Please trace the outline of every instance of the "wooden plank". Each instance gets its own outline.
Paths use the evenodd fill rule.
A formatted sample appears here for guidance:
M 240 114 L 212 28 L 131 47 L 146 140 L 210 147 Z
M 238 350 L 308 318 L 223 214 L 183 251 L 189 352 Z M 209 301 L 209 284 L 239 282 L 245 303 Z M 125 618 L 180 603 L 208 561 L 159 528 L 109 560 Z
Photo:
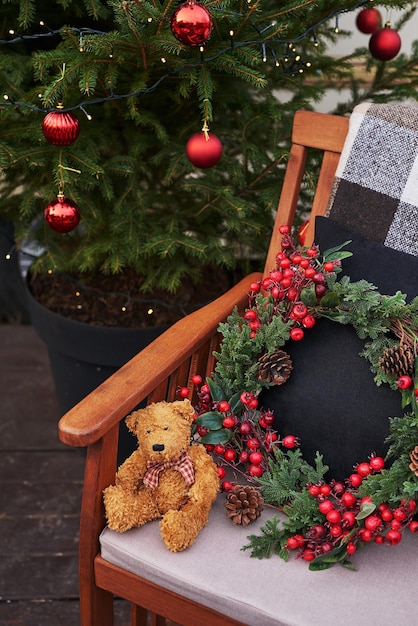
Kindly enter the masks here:
M 0 388 L 2 392 L 2 411 L 0 427 L 0 444 L 2 450 L 60 448 L 62 447 L 57 438 L 57 424 L 60 414 L 53 384 L 46 347 L 30 326 L 0 326 Z
M 349 118 L 336 115 L 331 115 L 309 111 L 300 110 L 295 113 L 292 135 L 292 142 L 301 145 L 326 151 L 330 151 L 340 153 L 343 147 L 349 124 Z
M 0 492 L 0 510 L 3 515 L 18 517 L 29 512 L 33 515 L 59 515 L 78 514 L 81 500 L 81 493 L 82 487 L 81 483 L 69 483 L 64 485 L 62 482 L 39 483 L 35 482 L 27 482 L 23 483 L 7 483 L 2 485 Z M 4 542 L 5 538 L 0 537 L 0 542 Z
M 221 614 L 211 608 L 192 601 L 167 589 L 160 587 L 149 581 L 109 563 L 99 556 L 95 560 L 95 568 L 96 580 L 101 589 L 107 589 L 118 596 L 123 597 L 146 608 L 150 611 L 167 618 L 170 623 L 175 620 L 174 624 L 179 623 L 185 626 L 245 626 L 231 617 Z
M 0 325 L 0 348 L 2 356 L 7 355 L 7 367 L 19 369 L 23 365 L 28 363 L 38 368 L 48 368 L 49 364 L 47 348 L 44 343 L 37 335 L 32 327 L 28 325 L 22 325 L 18 326 L 12 325 Z M 0 367 L 5 367 L 6 365 L 3 361 Z
M 32 601 L 9 601 L 4 603 L 0 603 L 0 624 L 3 626 L 54 626 L 58 624 L 65 626 L 80 626 L 79 605 L 78 600 L 55 600 L 39 599 Z M 120 600 L 116 600 L 114 604 L 115 622 L 115 626 L 129 626 L 130 622 L 130 604 L 125 601 Z
M 0 623 L 3 626 L 42 626 L 48 624 L 52 626 L 59 624 L 67 626 L 80 626 L 79 611 L 78 601 L 65 600 L 61 601 L 55 601 L 43 599 L 28 601 L 9 601 L 5 603 L 0 603 Z
M 304 146 L 297 144 L 292 144 L 290 151 L 290 156 L 287 164 L 286 171 L 281 191 L 276 215 L 265 263 L 264 272 L 264 276 L 268 276 L 269 272 L 276 267 L 276 255 L 281 249 L 281 242 L 282 236 L 279 231 L 280 225 L 291 225 L 293 222 L 297 204 L 299 199 L 300 187 L 304 174 L 307 156 L 307 151 Z
M 8 482 L 21 482 L 26 481 L 47 482 L 58 479 L 62 482 L 81 482 L 84 476 L 85 456 L 78 450 L 62 446 L 61 450 L 44 450 L 28 451 L 20 450 L 10 451 L 0 450 L 0 483 L 4 484 Z
M 326 211 L 334 180 L 335 174 L 338 164 L 340 158 L 340 154 L 335 152 L 325 152 L 323 158 L 315 195 L 309 219 L 309 226 L 306 233 L 305 244 L 307 246 L 311 245 L 314 240 L 314 236 L 315 220 L 316 216 L 322 216 Z
M 58 599 L 78 599 L 79 592 L 78 587 L 78 559 L 77 554 L 63 554 L 49 555 L 42 552 L 38 554 L 10 554 L 5 558 L 0 558 L 0 597 L 10 600 Z
M 59 414 L 46 348 L 30 326 L 0 326 L 0 385 L 2 396 L 2 408 L 0 433 L 0 624 L 6 626 L 43 626 L 47 624 L 64 624 L 68 626 L 79 626 L 78 553 L 79 515 L 85 459 L 80 451 L 72 450 L 60 443 L 57 436 L 57 425 Z M 128 626 L 129 607 L 125 601 L 119 605 L 124 607 L 124 621 L 119 621 L 120 626 Z
M 60 553 L 70 553 L 74 555 L 78 553 L 79 525 L 79 515 L 45 514 L 37 514 L 29 513 L 22 517 L 0 515 L 0 559 L 8 558 L 12 554 L 22 554 L 47 553 L 51 554 Z

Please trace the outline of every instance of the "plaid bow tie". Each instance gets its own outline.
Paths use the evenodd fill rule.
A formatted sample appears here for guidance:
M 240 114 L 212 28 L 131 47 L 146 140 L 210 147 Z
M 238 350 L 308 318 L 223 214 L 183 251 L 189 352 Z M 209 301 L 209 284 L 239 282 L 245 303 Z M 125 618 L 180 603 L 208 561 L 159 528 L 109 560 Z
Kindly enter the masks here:
M 187 451 L 183 451 L 177 459 L 171 461 L 163 462 L 148 461 L 147 465 L 148 469 L 143 478 L 143 484 L 147 487 L 153 490 L 158 486 L 159 477 L 159 473 L 166 468 L 172 468 L 180 472 L 186 481 L 187 486 L 191 486 L 195 480 L 194 469 L 191 457 L 188 455 Z

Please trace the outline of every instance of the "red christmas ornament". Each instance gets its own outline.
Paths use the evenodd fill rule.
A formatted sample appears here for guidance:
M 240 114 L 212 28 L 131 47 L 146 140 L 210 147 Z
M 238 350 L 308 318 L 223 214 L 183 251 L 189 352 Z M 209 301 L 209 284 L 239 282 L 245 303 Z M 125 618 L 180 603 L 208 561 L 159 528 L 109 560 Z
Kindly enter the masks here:
M 371 34 L 381 28 L 382 23 L 382 19 L 381 14 L 378 9 L 374 8 L 364 8 L 358 13 L 356 20 L 356 24 L 359 31 L 365 34 Z
M 77 139 L 79 132 L 79 121 L 75 115 L 70 112 L 52 111 L 45 116 L 42 125 L 42 130 L 47 141 L 56 146 L 66 146 L 72 144 Z
M 202 131 L 193 135 L 188 141 L 186 145 L 186 156 L 191 163 L 197 167 L 202 168 L 210 168 L 217 164 L 221 158 L 223 149 L 221 142 L 217 136 L 207 131 Z
M 393 59 L 399 53 L 401 46 L 401 38 L 397 32 L 388 26 L 387 26 L 374 32 L 369 41 L 369 49 L 373 57 L 381 61 L 387 61 Z
M 49 227 L 53 230 L 60 233 L 66 233 L 72 231 L 78 224 L 80 220 L 80 213 L 77 204 L 71 200 L 67 198 L 62 194 L 58 194 L 57 198 L 48 204 L 44 211 L 44 218 Z
M 179 6 L 171 18 L 171 29 L 174 36 L 182 43 L 189 46 L 198 46 L 204 43 L 209 37 L 211 33 L 213 24 L 211 15 L 205 7 L 193 0 L 189 1 Z

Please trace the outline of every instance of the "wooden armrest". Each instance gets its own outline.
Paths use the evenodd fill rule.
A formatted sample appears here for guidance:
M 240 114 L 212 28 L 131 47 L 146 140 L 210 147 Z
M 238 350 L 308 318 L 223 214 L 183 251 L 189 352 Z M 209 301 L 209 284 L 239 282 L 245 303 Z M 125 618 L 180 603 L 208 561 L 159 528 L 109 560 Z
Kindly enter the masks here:
M 180 320 L 136 355 L 62 417 L 58 425 L 59 439 L 69 445 L 79 447 L 87 446 L 97 441 L 143 400 L 176 369 L 179 364 L 213 335 L 220 322 L 224 321 L 236 306 L 242 309 L 248 304 L 249 283 L 262 279 L 261 273 L 253 273 L 242 280 L 227 292 L 211 303 Z

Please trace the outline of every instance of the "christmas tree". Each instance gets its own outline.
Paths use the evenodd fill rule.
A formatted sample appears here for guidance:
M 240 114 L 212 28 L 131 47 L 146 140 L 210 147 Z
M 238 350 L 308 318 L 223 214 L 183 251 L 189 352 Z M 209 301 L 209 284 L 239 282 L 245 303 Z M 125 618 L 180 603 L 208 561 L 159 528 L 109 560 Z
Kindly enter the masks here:
M 377 3 L 355 0 L 196 0 L 183 3 L 172 0 L 12 0 L 1 4 L 0 77 L 3 101 L 0 117 L 0 164 L 2 171 L 1 214 L 15 225 L 18 242 L 30 233 L 46 250 L 33 265 L 37 273 L 64 271 L 75 274 L 83 285 L 90 273 L 119 276 L 121 286 L 123 273 L 141 277 L 140 289 L 145 293 L 159 287 L 167 292 L 180 292 L 183 285 L 207 281 L 206 267 L 217 282 L 216 268 L 240 268 L 245 272 L 250 261 L 264 258 L 288 153 L 290 130 L 294 110 L 313 106 L 330 87 L 350 85 L 351 97 L 336 110 L 343 115 L 363 100 L 386 101 L 416 97 L 418 46 L 414 45 L 411 56 L 395 51 L 397 34 L 414 13 L 416 3 L 409 0 L 388 0 Z M 370 51 L 366 47 L 342 58 L 333 58 L 332 47 L 338 37 L 350 36 L 338 27 L 339 15 L 366 8 L 380 12 L 384 38 L 389 32 L 385 25 L 392 8 L 402 9 L 402 17 L 390 27 L 395 39 L 383 40 Z M 353 60 L 363 63 L 368 79 L 355 78 Z M 283 106 L 280 91 L 289 94 Z

